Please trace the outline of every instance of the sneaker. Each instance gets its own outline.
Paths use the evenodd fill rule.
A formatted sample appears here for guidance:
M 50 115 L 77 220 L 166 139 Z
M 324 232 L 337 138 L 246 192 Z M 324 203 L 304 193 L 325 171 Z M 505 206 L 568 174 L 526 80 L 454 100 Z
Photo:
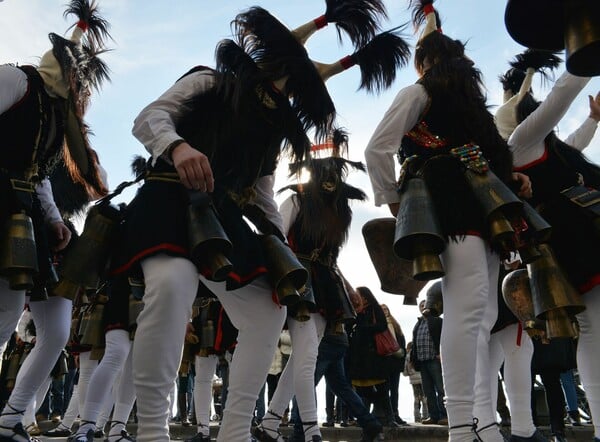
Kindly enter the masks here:
M 439 419 L 437 422 L 438 425 L 447 426 L 448 424 L 448 419 L 446 418 L 441 418 L 443 419 Z
M 421 424 L 426 425 L 434 425 L 438 423 L 438 421 L 430 417 L 430 418 L 425 419 L 421 421 Z
M 334 425 L 335 425 L 333 421 L 326 421 L 321 424 L 324 427 L 334 427 Z

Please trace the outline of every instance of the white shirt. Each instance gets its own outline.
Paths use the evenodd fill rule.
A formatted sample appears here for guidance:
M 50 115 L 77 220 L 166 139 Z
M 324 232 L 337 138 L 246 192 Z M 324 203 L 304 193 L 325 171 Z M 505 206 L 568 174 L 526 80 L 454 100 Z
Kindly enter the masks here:
M 544 139 L 556 126 L 566 113 L 573 101 L 591 79 L 586 77 L 577 77 L 565 71 L 555 83 L 547 97 L 534 112 L 529 115 L 524 121 L 520 123 L 508 139 L 509 147 L 513 154 L 513 162 L 516 167 L 521 167 L 541 158 L 545 152 L 545 146 Z M 588 118 L 579 129 L 572 134 L 565 142 L 581 150 L 587 146 L 593 137 L 597 124 L 593 119 Z
M 13 66 L 3 64 L 0 68 L 0 114 L 4 113 L 24 97 L 28 89 L 27 75 L 21 70 Z M 38 196 L 44 213 L 45 221 L 48 223 L 62 222 L 62 218 L 54 202 L 51 184 L 46 177 L 41 183 L 36 186 L 36 193 Z
M 365 157 L 369 175 L 374 193 L 374 200 L 376 207 L 385 204 L 396 203 L 400 200 L 397 190 L 396 160 L 395 156 L 401 144 L 402 139 L 418 122 L 428 103 L 429 97 L 424 87 L 419 84 L 414 84 L 399 91 L 397 95 L 373 134 L 365 150 Z
M 214 85 L 214 74 L 210 71 L 199 71 L 188 75 L 178 81 L 165 92 L 156 100 L 145 107 L 135 119 L 132 133 L 145 147 L 152 156 L 152 165 L 162 155 L 173 142 L 184 139 L 176 131 L 177 124 L 180 119 L 189 109 L 182 104 L 200 93 L 209 89 Z M 282 219 L 277 209 L 277 205 L 274 199 L 274 176 L 270 175 L 259 178 L 255 187 L 257 195 L 254 203 L 264 211 L 268 220 L 272 222 L 283 233 Z

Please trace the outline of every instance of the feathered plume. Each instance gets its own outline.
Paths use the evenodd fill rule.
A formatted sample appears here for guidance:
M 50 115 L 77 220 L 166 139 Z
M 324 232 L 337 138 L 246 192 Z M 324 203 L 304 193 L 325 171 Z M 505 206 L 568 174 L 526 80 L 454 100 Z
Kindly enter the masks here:
M 434 0 L 409 0 L 409 8 L 412 12 L 412 22 L 416 32 L 425 22 L 427 14 L 425 10 L 428 5 L 433 6 Z M 441 28 L 441 20 L 439 14 L 437 10 L 434 10 L 435 15 L 438 29 Z
M 335 23 L 340 42 L 342 31 L 346 33 L 354 45 L 358 47 L 365 45 L 380 29 L 379 20 L 387 18 L 387 12 L 383 1 L 379 0 L 326 0 L 326 9 L 325 16 L 328 22 Z
M 513 94 L 517 94 L 526 78 L 528 69 L 532 69 L 541 74 L 543 80 L 547 80 L 551 78 L 552 73 L 560 64 L 562 60 L 555 52 L 542 50 L 528 49 L 522 53 L 515 56 L 514 60 L 509 63 L 512 68 L 498 78 L 506 91 L 510 90 Z M 527 81 L 531 82 L 531 78 Z
M 520 70 L 525 71 L 529 68 L 533 68 L 538 73 L 542 74 L 543 78 L 547 79 L 553 70 L 559 66 L 562 60 L 557 54 L 556 52 L 533 49 L 528 49 L 520 54 L 516 55 L 514 60 L 509 63 L 512 67 Z
M 379 92 L 391 86 L 395 79 L 397 69 L 406 66 L 410 59 L 410 48 L 408 44 L 398 33 L 405 27 L 402 26 L 383 33 L 375 37 L 363 47 L 351 55 L 352 60 L 360 66 L 361 74 L 361 81 L 359 89 L 365 89 L 369 92 Z
M 72 13 L 78 17 L 80 22 L 71 27 L 78 26 L 87 31 L 86 41 L 91 47 L 104 48 L 104 41 L 107 37 L 112 39 L 108 30 L 109 26 L 108 21 L 101 17 L 98 11 L 97 2 L 94 0 L 71 0 L 64 13 L 65 17 Z

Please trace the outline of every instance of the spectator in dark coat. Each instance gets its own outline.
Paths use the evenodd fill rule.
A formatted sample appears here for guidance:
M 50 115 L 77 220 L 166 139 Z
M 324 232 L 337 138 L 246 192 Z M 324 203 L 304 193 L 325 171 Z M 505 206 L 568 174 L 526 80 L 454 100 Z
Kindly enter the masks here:
M 375 341 L 375 335 L 387 329 L 387 322 L 384 312 L 371 291 L 366 287 L 357 287 L 356 291 L 361 300 L 352 299 L 357 314 L 356 323 L 350 335 L 349 360 L 349 373 L 352 383 L 367 406 L 374 405 L 374 413 L 385 426 L 397 427 L 392 410 L 389 395 L 389 387 L 388 378 L 389 374 L 388 357 L 377 355 Z

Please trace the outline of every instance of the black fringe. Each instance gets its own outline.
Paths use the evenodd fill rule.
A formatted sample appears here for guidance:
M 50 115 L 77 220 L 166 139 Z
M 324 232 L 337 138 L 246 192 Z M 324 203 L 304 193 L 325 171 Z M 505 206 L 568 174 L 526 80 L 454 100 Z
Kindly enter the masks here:
M 335 106 L 316 68 L 308 56 L 306 50 L 286 27 L 267 11 L 259 7 L 253 7 L 237 16 L 233 24 L 238 43 L 273 81 L 274 80 L 288 76 L 284 92 L 289 95 L 293 108 L 303 123 L 305 131 L 313 129 L 318 140 L 323 140 L 331 131 L 331 125 L 335 116 Z
M 409 44 L 398 34 L 404 29 L 404 26 L 400 26 L 376 36 L 372 40 L 359 50 L 352 55 L 353 60 L 360 66 L 361 74 L 361 81 L 359 89 L 366 89 L 369 93 L 374 92 L 378 93 L 392 85 L 396 77 L 396 70 L 407 65 L 411 55 Z
M 136 155 L 132 158 L 131 167 L 131 171 L 135 178 L 139 177 L 146 174 L 148 169 L 148 160 L 140 155 Z
M 327 7 L 325 14 L 327 21 L 336 23 L 338 38 L 341 42 L 341 32 L 345 32 L 356 47 L 364 46 L 380 29 L 379 20 L 387 18 L 387 10 L 382 0 L 326 0 Z

